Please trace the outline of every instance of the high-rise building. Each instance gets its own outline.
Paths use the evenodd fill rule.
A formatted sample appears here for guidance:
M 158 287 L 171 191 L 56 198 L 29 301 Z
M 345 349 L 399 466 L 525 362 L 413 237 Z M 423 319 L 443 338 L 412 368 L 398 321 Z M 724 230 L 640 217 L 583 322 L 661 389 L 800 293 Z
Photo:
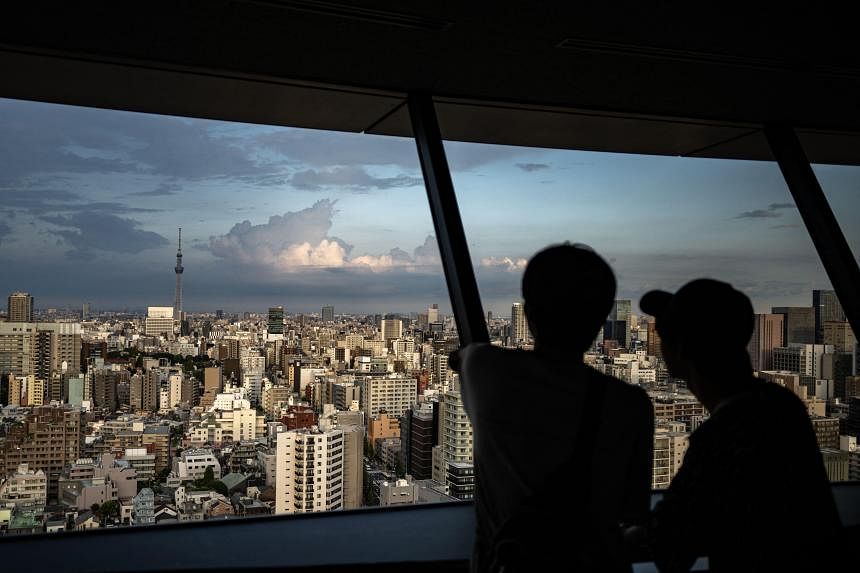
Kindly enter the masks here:
M 324 322 L 334 322 L 334 306 L 330 305 L 322 306 L 321 313 L 321 320 Z
M 269 335 L 284 335 L 284 306 L 275 306 L 268 309 L 268 316 L 267 331 Z
M 441 322 L 439 309 L 437 304 L 433 303 L 428 309 L 427 314 L 427 321 L 429 324 Z
M 647 323 L 647 355 L 662 358 L 662 349 L 661 340 L 656 328 L 656 321 L 652 320 Z
M 222 389 L 222 371 L 221 367 L 208 367 L 204 369 L 204 383 L 203 394 L 201 400 L 201 406 L 208 409 L 214 404 L 215 399 Z
M 86 302 L 82 304 L 81 321 L 86 321 L 89 317 L 91 313 L 91 303 Z
M 438 402 L 426 402 L 412 408 L 405 413 L 405 425 L 408 430 L 403 433 L 408 435 L 408 442 L 403 444 L 406 456 L 406 472 L 411 475 L 417 480 L 432 479 L 432 457 L 433 447 L 438 444 Z
M 367 376 L 361 382 L 361 391 L 362 409 L 368 417 L 376 416 L 383 411 L 394 417 L 401 417 L 407 409 L 417 403 L 417 382 L 415 378 L 392 375 L 383 377 L 375 376 Z
M 784 316 L 780 314 L 756 314 L 754 318 L 754 326 L 753 333 L 747 348 L 751 359 L 753 371 L 773 370 L 773 349 L 783 346 L 783 322 Z
M 438 444 L 433 450 L 433 479 L 439 483 L 444 484 L 449 494 L 459 499 L 472 499 L 474 495 L 475 483 L 473 464 L 473 432 L 471 424 L 462 401 L 458 381 L 455 377 L 454 388 L 444 393 L 439 403 Z
M 433 386 L 443 385 L 448 379 L 448 373 L 449 369 L 448 364 L 448 355 L 444 354 L 432 354 L 430 357 L 430 384 Z
M 616 340 L 619 346 L 623 348 L 629 348 L 631 341 L 631 321 L 632 301 L 624 299 L 615 301 L 611 312 L 604 328 L 604 339 Z
M 773 307 L 771 313 L 783 315 L 783 343 L 786 345 L 794 343 L 811 344 L 815 343 L 815 313 L 813 307 Z
M 326 431 L 299 429 L 278 434 L 276 449 L 276 487 L 275 514 L 308 513 L 343 509 L 344 487 L 343 481 L 344 431 L 339 429 L 331 429 Z
M 174 333 L 174 307 L 156 307 L 150 306 L 145 321 L 145 336 L 168 336 Z
M 37 325 L 33 323 L 26 323 L 0 322 L 0 376 L 11 373 L 22 375 L 30 374 L 35 372 L 36 362 L 37 336 Z
M 786 347 L 780 347 L 773 350 L 773 370 L 795 372 L 816 379 L 823 378 L 824 355 L 834 353 L 833 345 L 814 344 L 792 344 Z
M 14 292 L 8 296 L 7 317 L 7 322 L 33 322 L 33 297 L 24 292 Z
M 678 472 L 682 464 L 684 455 L 689 445 L 689 433 L 685 431 L 683 424 L 677 423 L 659 426 L 655 429 L 653 455 L 652 480 L 652 489 L 664 489 L 668 487 L 672 479 Z
M 852 353 L 857 341 L 848 321 L 826 321 L 823 325 L 823 344 L 829 345 L 833 345 L 836 352 L 843 352 Z
M 530 340 L 529 331 L 524 309 L 524 304 L 519 302 L 512 303 L 511 314 L 511 328 L 510 345 L 515 347 L 528 344 Z
M 37 324 L 37 333 L 49 332 L 51 353 L 50 364 L 51 372 L 56 372 L 72 374 L 81 372 L 82 330 L 79 322 L 42 322 Z
M 61 473 L 66 466 L 76 461 L 80 453 L 80 411 L 69 407 L 41 406 L 35 408 L 26 417 L 23 424 L 14 425 L 10 428 L 5 441 L 0 444 L 0 473 L 7 474 L 14 473 L 21 464 L 27 464 L 30 469 L 43 471 L 48 477 L 48 500 L 57 498 L 57 486 Z
M 381 338 L 387 344 L 391 340 L 402 338 L 402 328 L 403 324 L 401 319 L 399 318 L 386 318 L 381 321 Z
M 846 316 L 834 290 L 813 290 L 812 295 L 812 305 L 814 310 L 815 328 L 815 343 L 820 344 L 824 343 L 824 323 L 831 321 L 841 322 L 846 320 Z
M 175 298 L 173 311 L 173 318 L 178 321 L 182 321 L 182 307 L 183 303 L 182 296 L 182 276 L 184 269 L 182 263 L 181 240 L 181 226 L 179 229 L 178 250 L 176 256 L 175 275 L 176 275 Z

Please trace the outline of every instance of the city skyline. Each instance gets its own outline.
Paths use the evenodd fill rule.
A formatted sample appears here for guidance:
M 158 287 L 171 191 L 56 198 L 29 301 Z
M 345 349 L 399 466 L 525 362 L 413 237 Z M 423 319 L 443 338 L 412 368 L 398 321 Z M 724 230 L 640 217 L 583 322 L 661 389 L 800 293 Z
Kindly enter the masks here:
M 190 312 L 263 310 L 274 303 L 305 312 L 329 302 L 348 312 L 378 312 L 382 307 L 416 311 L 434 301 L 451 312 L 413 140 L 409 139 L 250 125 L 0 99 L 0 135 L 5 150 L 0 179 L 0 264 L 14 270 L 0 278 L 0 289 L 32 292 L 40 307 L 78 307 L 87 301 L 97 308 L 135 308 L 170 303 L 173 294 L 176 227 L 185 232 L 183 306 Z M 774 163 L 729 161 L 522 148 L 447 142 L 447 151 L 485 309 L 501 316 L 519 296 L 519 281 L 526 259 L 545 245 L 566 240 L 589 244 L 608 259 L 619 277 L 618 297 L 635 301 L 649 288 L 676 288 L 691 278 L 718 274 L 748 294 L 760 312 L 775 306 L 805 305 L 810 289 L 831 288 Z M 815 166 L 851 247 L 860 249 L 860 200 L 855 167 Z

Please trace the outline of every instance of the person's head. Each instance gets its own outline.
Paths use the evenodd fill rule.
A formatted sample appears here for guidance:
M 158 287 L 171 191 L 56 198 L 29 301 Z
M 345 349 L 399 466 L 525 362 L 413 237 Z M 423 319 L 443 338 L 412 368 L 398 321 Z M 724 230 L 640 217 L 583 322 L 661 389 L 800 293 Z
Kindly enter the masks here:
M 575 352 L 584 352 L 595 338 L 611 309 L 615 298 L 616 284 L 614 275 L 608 264 L 588 246 L 565 243 L 548 247 L 534 255 L 527 265 L 522 281 L 522 293 L 525 305 L 524 310 L 537 347 L 560 346 L 570 346 Z
M 738 373 L 738 369 L 750 370 L 747 347 L 753 331 L 754 323 L 753 307 L 748 297 L 727 283 L 710 279 L 696 279 L 684 285 L 675 294 L 658 290 L 647 292 L 640 300 L 640 310 L 655 317 L 656 329 L 661 341 L 663 356 L 672 375 L 687 380 L 692 391 L 704 402 L 702 396 L 712 396 L 717 389 L 696 387 L 700 380 L 706 382 L 717 377 L 705 375 L 716 363 L 727 376 L 723 384 L 732 384 Z M 714 362 L 715 352 L 721 358 Z

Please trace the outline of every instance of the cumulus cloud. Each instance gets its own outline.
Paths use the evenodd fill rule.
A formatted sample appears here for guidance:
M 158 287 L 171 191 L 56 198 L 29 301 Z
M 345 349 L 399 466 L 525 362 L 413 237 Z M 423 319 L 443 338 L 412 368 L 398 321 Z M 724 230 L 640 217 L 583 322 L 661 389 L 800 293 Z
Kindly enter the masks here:
M 364 168 L 355 166 L 342 166 L 318 170 L 312 169 L 297 172 L 289 179 L 292 186 L 298 189 L 314 191 L 332 187 L 339 187 L 362 191 L 372 189 L 386 189 L 402 187 L 409 187 L 421 184 L 422 180 L 418 178 L 402 174 L 391 177 L 376 177 L 368 173 Z
M 351 255 L 352 246 L 329 234 L 336 211 L 334 201 L 324 199 L 303 210 L 271 216 L 266 224 L 253 225 L 247 220 L 236 224 L 227 234 L 210 237 L 208 250 L 217 257 L 232 260 L 242 264 L 277 272 L 290 272 L 315 268 L 368 270 L 376 272 L 397 269 L 412 271 L 439 264 L 438 248 L 434 237 L 430 236 L 410 254 L 398 247 L 392 248 L 388 253 Z
M 515 163 L 516 167 L 526 172 L 533 172 L 542 170 L 549 169 L 550 165 L 545 163 Z
M 253 225 L 248 220 L 235 224 L 227 234 L 218 236 L 210 236 L 209 249 L 216 257 L 235 260 L 244 264 L 277 265 L 287 268 L 299 261 L 327 259 L 330 266 L 340 266 L 333 263 L 336 252 L 331 243 L 339 245 L 344 255 L 348 253 L 351 247 L 339 240 L 328 236 L 335 210 L 335 202 L 324 198 L 308 208 L 298 211 L 271 216 L 266 224 Z
M 509 257 L 495 258 L 497 257 L 488 257 L 481 259 L 480 266 L 486 268 L 502 270 L 509 272 L 516 272 L 524 270 L 528 261 L 524 258 L 513 259 Z

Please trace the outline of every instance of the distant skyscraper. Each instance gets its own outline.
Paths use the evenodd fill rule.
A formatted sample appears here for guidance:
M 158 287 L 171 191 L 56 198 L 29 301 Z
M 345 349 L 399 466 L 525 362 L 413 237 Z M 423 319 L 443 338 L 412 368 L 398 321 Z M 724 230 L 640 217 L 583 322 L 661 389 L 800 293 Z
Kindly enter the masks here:
M 784 316 L 783 331 L 783 344 L 787 345 L 795 343 L 806 344 L 812 344 L 815 340 L 815 313 L 813 307 L 772 307 L 772 314 L 780 314 Z
M 427 315 L 427 319 L 428 323 L 433 323 L 440 322 L 440 315 L 438 305 L 434 303 L 428 308 Z
M 10 322 L 33 322 L 33 297 L 27 293 L 21 292 L 15 292 L 8 296 L 7 319 Z
M 182 275 L 184 268 L 182 264 L 181 241 L 181 226 L 179 229 L 179 239 L 175 270 L 176 278 L 174 312 L 174 319 L 178 320 L 182 320 Z
M 89 303 L 83 303 L 82 308 L 82 320 L 87 320 L 91 312 L 91 304 Z
M 774 363 L 773 355 L 774 349 L 783 346 L 783 322 L 784 316 L 780 314 L 756 314 L 754 320 L 754 330 L 748 346 L 748 351 L 750 355 L 753 370 L 758 371 L 772 370 Z
M 322 307 L 321 312 L 321 318 L 323 322 L 334 322 L 334 306 L 328 305 Z
M 846 316 L 838 299 L 834 290 L 813 290 L 813 299 L 812 303 L 815 315 L 815 344 L 823 343 L 824 333 L 824 323 L 831 321 L 841 322 L 846 320 Z
M 387 318 L 382 320 L 381 327 L 381 337 L 386 343 L 390 340 L 402 338 L 402 321 L 398 318 Z
M 632 300 L 616 300 L 604 330 L 604 338 L 616 340 L 619 346 L 626 348 L 630 348 L 630 327 Z
M 284 335 L 284 309 L 282 305 L 268 308 L 268 323 L 267 330 L 269 334 L 277 334 Z
M 511 346 L 517 346 L 529 343 L 529 333 L 528 326 L 524 310 L 524 304 L 519 302 L 512 303 L 511 314 Z

